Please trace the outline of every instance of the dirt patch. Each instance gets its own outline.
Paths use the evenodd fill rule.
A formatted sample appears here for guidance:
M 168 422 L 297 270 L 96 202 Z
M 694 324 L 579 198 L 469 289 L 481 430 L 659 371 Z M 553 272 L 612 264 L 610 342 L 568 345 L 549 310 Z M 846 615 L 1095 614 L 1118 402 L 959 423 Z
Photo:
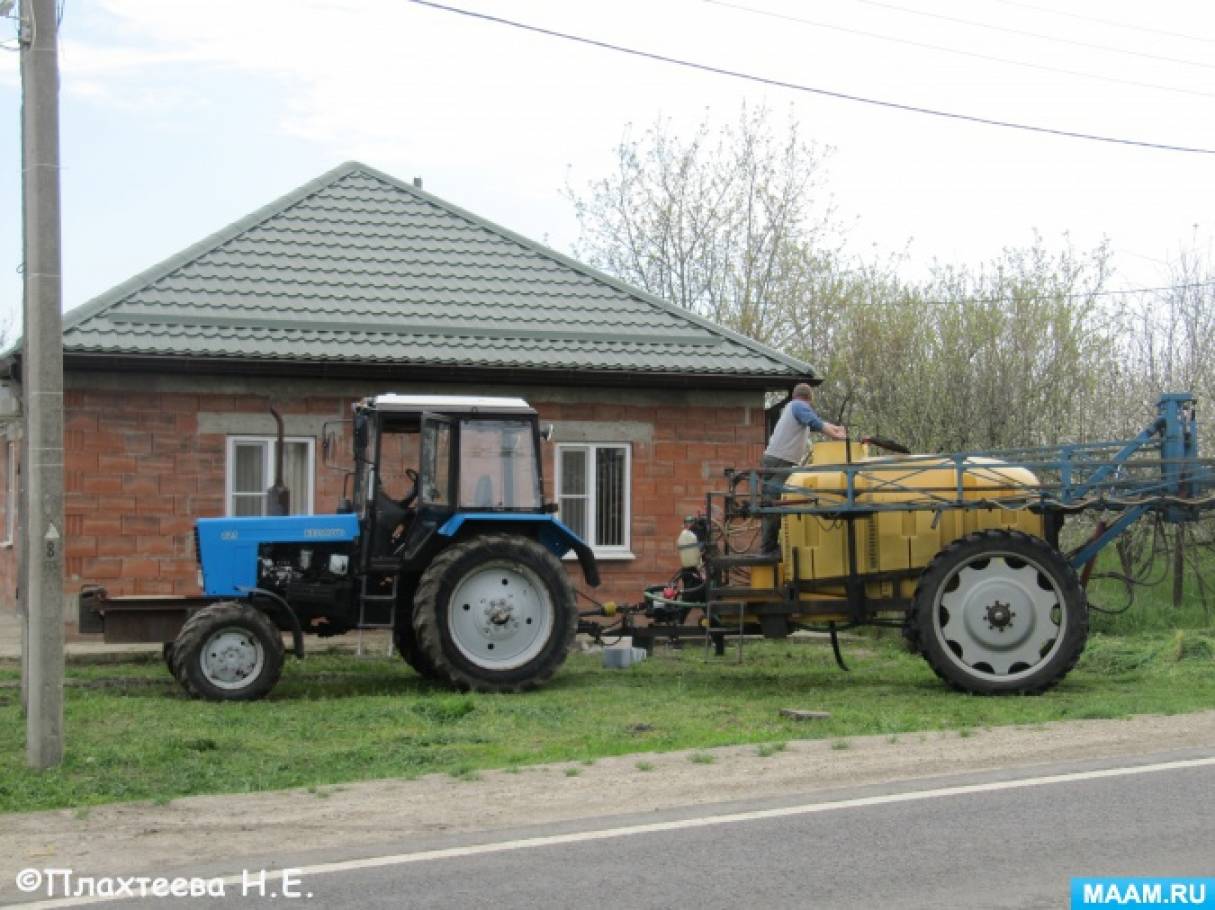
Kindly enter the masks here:
M 476 831 L 751 798 L 800 795 L 833 788 L 1077 759 L 1142 755 L 1174 749 L 1215 746 L 1215 710 L 1192 715 L 1085 721 L 971 731 L 854 738 L 846 742 L 796 741 L 770 754 L 751 746 L 601 759 L 590 766 L 568 763 L 485 773 L 467 779 L 435 774 L 412 781 L 391 780 L 255 794 L 182 798 L 167 805 L 117 804 L 84 811 L 64 810 L 3 816 L 0 834 L 0 897 L 15 896 L 14 872 L 26 867 L 70 867 L 79 875 L 155 874 L 190 863 L 205 864 L 258 855 L 288 844 L 294 852 L 331 847 L 371 847 L 419 833 Z

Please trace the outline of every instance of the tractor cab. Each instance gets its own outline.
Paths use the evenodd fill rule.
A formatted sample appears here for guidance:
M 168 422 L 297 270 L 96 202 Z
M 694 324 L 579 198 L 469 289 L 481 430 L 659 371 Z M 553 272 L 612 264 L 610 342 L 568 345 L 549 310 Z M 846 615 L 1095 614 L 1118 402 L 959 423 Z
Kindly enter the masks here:
M 415 561 L 425 561 L 439 531 L 459 515 L 491 516 L 498 522 L 517 515 L 520 521 L 544 512 L 537 412 L 521 399 L 461 396 L 381 395 L 356 403 L 354 422 L 354 501 L 351 508 L 358 516 L 365 542 L 366 569 L 394 570 Z

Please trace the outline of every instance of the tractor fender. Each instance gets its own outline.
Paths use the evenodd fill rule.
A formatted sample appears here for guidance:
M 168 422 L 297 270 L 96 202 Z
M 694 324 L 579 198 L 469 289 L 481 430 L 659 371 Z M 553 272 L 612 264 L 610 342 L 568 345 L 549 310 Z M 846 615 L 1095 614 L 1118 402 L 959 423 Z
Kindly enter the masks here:
M 291 631 L 293 642 L 293 651 L 297 659 L 304 659 L 304 644 L 302 627 L 297 615 L 284 598 L 272 591 L 257 587 L 242 588 L 241 592 L 252 600 L 256 596 L 266 597 L 281 607 L 291 623 Z
M 592 550 L 578 535 L 556 518 L 550 514 L 494 512 L 465 512 L 454 515 L 437 529 L 437 535 L 453 539 L 468 524 L 509 524 L 530 526 L 539 542 L 560 559 L 572 549 L 578 559 L 587 584 L 591 587 L 598 587 L 600 580 L 597 564 Z

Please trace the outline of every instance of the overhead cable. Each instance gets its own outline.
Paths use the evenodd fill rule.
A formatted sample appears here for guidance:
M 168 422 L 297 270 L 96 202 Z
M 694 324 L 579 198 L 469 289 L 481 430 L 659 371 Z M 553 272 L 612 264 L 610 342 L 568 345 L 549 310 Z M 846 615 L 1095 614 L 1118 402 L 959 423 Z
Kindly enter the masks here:
M 1205 97 L 1215 97 L 1215 93 L 1205 91 L 1138 81 L 1052 66 L 986 54 L 848 27 L 786 14 L 724 0 L 702 0 L 707 3 L 747 13 L 844 33 L 945 53 L 1025 68 L 1112 83 L 1167 92 Z
M 1098 297 L 1149 294 L 1161 295 L 1169 292 L 1196 289 L 1215 289 L 1215 280 L 1165 286 L 1096 290 L 1080 292 L 1056 293 L 1010 294 L 992 297 L 924 299 L 905 294 L 880 300 L 850 301 L 845 306 L 864 306 L 869 307 L 899 305 L 949 306 L 964 305 L 989 305 L 1068 300 L 1082 300 Z
M 1138 25 L 1066 11 L 1061 9 L 1013 0 L 992 0 L 995 2 L 1010 6 L 1096 23 L 1118 28 L 1155 34 L 1197 42 L 1209 44 L 1215 44 L 1215 38 L 1202 37 L 1148 26 Z
M 1215 281 L 1205 281 L 1158 287 L 1150 287 L 1098 290 L 1060 294 L 1040 293 L 1024 295 L 1009 295 L 987 298 L 969 298 L 922 300 L 907 296 L 900 301 L 917 304 L 945 306 L 963 304 L 994 304 L 1068 300 L 1081 300 L 1095 297 L 1143 294 L 1160 294 L 1175 291 L 1204 288 L 1215 288 Z
M 646 59 L 765 85 L 889 109 L 990 126 L 1074 139 L 1192 154 L 1215 155 L 1215 149 L 1102 135 L 1027 124 L 940 110 L 835 91 L 747 73 L 727 68 L 694 62 L 537 26 L 483 13 L 450 6 L 428 0 L 408 0 L 414 4 L 446 12 Z
M 852 0 L 858 3 L 908 14 L 963 25 L 970 27 L 1092 49 L 1129 56 L 1208 69 L 1215 69 L 1215 63 L 1199 61 L 1156 54 L 1126 48 L 1079 40 L 989 23 L 917 9 L 879 0 Z

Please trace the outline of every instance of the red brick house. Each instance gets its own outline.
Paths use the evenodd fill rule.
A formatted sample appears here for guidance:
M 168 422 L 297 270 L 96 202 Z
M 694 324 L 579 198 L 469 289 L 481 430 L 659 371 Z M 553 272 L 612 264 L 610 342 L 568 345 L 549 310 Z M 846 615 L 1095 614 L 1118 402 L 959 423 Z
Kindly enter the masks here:
M 362 164 L 345 164 L 67 314 L 64 325 L 67 591 L 98 582 L 116 593 L 197 592 L 192 527 L 197 516 L 261 513 L 275 444 L 271 404 L 285 417 L 287 479 L 295 511 L 333 511 L 342 493 L 346 453 L 322 451 L 326 424 L 349 417 L 352 400 L 383 392 L 516 395 L 526 398 L 556 430 L 544 467 L 547 496 L 559 503 L 562 518 L 592 544 L 600 558 L 605 582 L 597 596 L 636 601 L 644 585 L 663 580 L 677 568 L 673 543 L 683 516 L 703 508 L 705 491 L 720 485 L 723 467 L 757 464 L 765 437 L 764 394 L 813 375 L 807 365 L 705 321 Z M 14 460 L 20 418 L 11 419 L 0 464 L 6 540 L 0 548 L 0 582 L 5 608 L 14 608 Z M 5 357 L 19 397 L 20 348 Z

